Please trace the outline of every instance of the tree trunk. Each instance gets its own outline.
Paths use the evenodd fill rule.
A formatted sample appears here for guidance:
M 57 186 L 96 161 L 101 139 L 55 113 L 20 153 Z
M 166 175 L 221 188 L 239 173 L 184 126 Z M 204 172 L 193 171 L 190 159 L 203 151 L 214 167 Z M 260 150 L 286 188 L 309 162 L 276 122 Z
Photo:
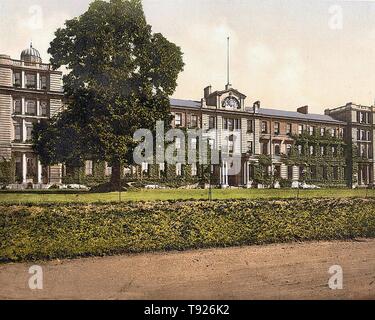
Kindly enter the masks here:
M 116 189 L 120 190 L 121 186 L 121 180 L 122 176 L 121 171 L 121 163 L 118 161 L 117 161 L 112 164 L 112 166 L 111 183 Z

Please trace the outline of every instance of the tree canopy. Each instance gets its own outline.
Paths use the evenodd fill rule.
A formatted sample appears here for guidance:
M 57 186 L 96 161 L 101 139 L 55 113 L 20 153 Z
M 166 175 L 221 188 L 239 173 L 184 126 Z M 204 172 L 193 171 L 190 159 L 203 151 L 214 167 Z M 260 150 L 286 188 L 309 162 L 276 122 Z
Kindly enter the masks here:
M 51 65 L 56 69 L 65 66 L 69 72 L 63 77 L 66 103 L 65 109 L 48 123 L 39 123 L 34 130 L 34 148 L 39 153 L 44 164 L 67 163 L 80 163 L 86 159 L 107 161 L 113 165 L 112 181 L 116 182 L 120 177 L 120 165 L 131 162 L 131 151 L 134 146 L 133 133 L 140 128 L 155 130 L 156 120 L 162 120 L 169 125 L 171 119 L 169 97 L 176 90 L 178 74 L 183 70 L 184 65 L 180 48 L 169 41 L 160 33 L 153 33 L 151 27 L 147 23 L 140 0 L 114 0 L 108 1 L 96 0 L 91 3 L 87 11 L 79 17 L 66 21 L 64 27 L 58 29 L 48 51 L 51 55 Z

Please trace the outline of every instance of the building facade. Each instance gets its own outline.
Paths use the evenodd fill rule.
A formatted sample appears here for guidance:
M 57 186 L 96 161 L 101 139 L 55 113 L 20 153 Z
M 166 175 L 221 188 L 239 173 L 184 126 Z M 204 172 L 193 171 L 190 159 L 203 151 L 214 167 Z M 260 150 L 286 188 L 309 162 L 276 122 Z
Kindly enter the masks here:
M 39 52 L 30 44 L 30 48 L 23 50 L 19 60 L 11 59 L 9 55 L 0 54 L 0 158 L 2 162 L 12 162 L 14 166 L 14 172 L 13 184 L 22 185 L 32 184 L 34 188 L 53 183 L 61 183 L 61 166 L 43 167 L 40 162 L 37 155 L 33 152 L 31 141 L 31 134 L 34 123 L 53 116 L 62 108 L 63 91 L 62 86 L 62 73 L 52 69 L 51 65 L 43 63 Z
M 349 103 L 344 106 L 325 110 L 325 114 L 310 114 L 307 106 L 300 107 L 294 112 L 268 108 L 264 108 L 259 101 L 251 102 L 245 95 L 228 84 L 224 90 L 213 91 L 210 85 L 204 89 L 202 99 L 198 101 L 191 100 L 171 99 L 172 128 L 215 130 L 216 134 L 210 141 L 211 148 L 220 151 L 239 155 L 239 170 L 234 174 L 229 174 L 233 164 L 230 159 L 222 159 L 219 164 L 211 165 L 212 182 L 223 187 L 233 186 L 252 187 L 279 186 L 295 186 L 302 182 L 325 186 L 347 186 L 351 187 L 372 186 L 375 178 L 375 150 L 374 146 L 375 134 L 375 111 L 373 106 L 365 106 Z M 34 123 L 52 117 L 63 107 L 62 73 L 52 69 L 51 65 L 43 63 L 38 51 L 32 45 L 21 53 L 20 60 L 15 60 L 6 55 L 0 55 L 0 184 L 20 186 L 32 185 L 35 189 L 53 184 L 70 183 L 97 184 L 108 180 L 112 169 L 105 163 L 97 163 L 88 160 L 85 167 L 77 170 L 61 165 L 46 167 L 42 166 L 37 155 L 32 151 L 31 134 Z M 155 165 L 153 169 L 147 164 L 123 169 L 125 176 L 130 180 L 174 180 L 185 184 L 199 181 L 203 169 L 195 163 L 189 165 L 177 164 L 171 167 L 164 163 Z M 2 166 L 4 162 L 13 164 L 11 181 L 2 179 Z
M 224 162 L 220 166 L 220 185 L 225 186 L 238 186 L 249 187 L 271 185 L 280 185 L 280 181 L 287 186 L 295 185 L 299 182 L 313 183 L 324 186 L 349 186 L 370 185 L 373 181 L 373 162 L 366 160 L 366 170 L 360 162 L 359 179 L 351 166 L 358 165 L 349 160 L 351 153 L 349 151 L 351 139 L 348 122 L 332 110 L 326 110 L 324 115 L 309 113 L 308 106 L 301 107 L 295 112 L 272 109 L 262 107 L 259 101 L 249 104 L 245 95 L 227 85 L 224 91 L 212 91 L 211 87 L 205 88 L 203 97 L 201 101 L 178 100 L 171 99 L 171 110 L 174 117 L 173 126 L 191 128 L 198 126 L 205 130 L 214 129 L 221 134 L 230 137 L 230 132 L 238 132 L 240 141 L 237 145 L 237 151 L 241 156 L 241 170 L 239 174 L 227 176 L 227 170 L 228 164 Z M 218 150 L 222 149 L 223 138 L 219 137 L 214 145 Z M 372 147 L 373 139 L 365 143 L 367 150 Z M 365 170 L 367 174 L 360 175 Z M 350 126 L 357 126 L 356 122 Z

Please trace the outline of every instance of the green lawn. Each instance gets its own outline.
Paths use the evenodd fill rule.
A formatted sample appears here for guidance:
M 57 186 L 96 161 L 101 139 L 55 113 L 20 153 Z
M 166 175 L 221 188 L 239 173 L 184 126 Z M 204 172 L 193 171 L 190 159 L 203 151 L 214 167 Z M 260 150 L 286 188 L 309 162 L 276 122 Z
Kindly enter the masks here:
M 83 202 L 87 203 L 100 202 L 112 202 L 119 201 L 119 193 L 114 192 L 110 193 L 80 193 L 74 194 L 29 192 L 31 193 L 10 193 L 4 192 L 0 194 L 0 203 L 50 203 Z M 208 190 L 197 189 L 193 190 L 175 189 L 163 189 L 161 190 L 138 190 L 122 192 L 121 197 L 122 201 L 144 201 L 167 200 L 204 199 L 208 199 Z M 212 189 L 213 199 L 247 199 L 282 198 L 296 198 L 298 191 L 289 189 Z M 337 198 L 360 197 L 375 197 L 375 190 L 355 189 L 356 190 L 346 189 L 320 189 L 318 190 L 299 190 L 299 197 L 304 198 L 315 198 L 322 197 Z

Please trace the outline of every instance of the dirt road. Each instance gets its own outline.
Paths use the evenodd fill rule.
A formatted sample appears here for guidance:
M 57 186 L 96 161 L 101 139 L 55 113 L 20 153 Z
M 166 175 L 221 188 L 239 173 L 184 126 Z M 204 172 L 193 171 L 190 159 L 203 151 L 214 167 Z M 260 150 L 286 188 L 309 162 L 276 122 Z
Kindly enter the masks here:
M 181 252 L 129 255 L 99 258 L 91 258 L 37 263 L 0 265 L 0 299 L 344 299 L 357 299 L 364 298 L 375 299 L 375 239 L 344 242 L 317 242 L 200 250 Z M 43 290 L 31 290 L 28 285 L 28 281 L 31 276 L 28 272 L 30 266 L 37 264 L 43 267 Z M 328 286 L 328 281 L 331 276 L 327 271 L 331 265 L 340 265 L 343 270 L 343 290 L 331 290 Z

